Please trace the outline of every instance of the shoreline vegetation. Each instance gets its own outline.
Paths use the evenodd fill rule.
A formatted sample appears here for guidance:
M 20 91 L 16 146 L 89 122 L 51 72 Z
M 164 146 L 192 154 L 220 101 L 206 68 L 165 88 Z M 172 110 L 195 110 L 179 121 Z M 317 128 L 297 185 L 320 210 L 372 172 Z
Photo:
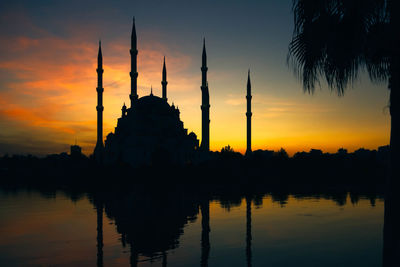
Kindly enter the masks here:
M 92 157 L 87 157 L 80 153 L 65 153 L 49 155 L 41 158 L 30 155 L 25 156 L 17 155 L 0 157 L 0 183 L 4 186 L 48 187 L 57 188 L 69 187 L 76 188 L 116 188 L 134 184 L 145 184 L 155 187 L 161 187 L 183 185 L 202 187 L 211 190 L 221 188 L 253 190 L 269 188 L 291 192 L 309 192 L 322 190 L 360 191 L 383 193 L 388 173 L 389 151 L 389 146 L 384 146 L 376 150 L 359 149 L 349 154 L 345 149 L 339 149 L 337 153 L 324 153 L 320 150 L 313 149 L 308 152 L 298 152 L 290 158 L 284 149 L 278 151 L 260 150 L 255 151 L 250 155 L 244 156 L 228 146 L 217 152 L 210 152 L 206 160 L 200 160 L 182 165 L 175 165 L 170 163 L 167 158 L 156 157 L 151 165 L 133 168 L 126 164 L 121 163 L 111 166 L 103 166 L 96 163 Z

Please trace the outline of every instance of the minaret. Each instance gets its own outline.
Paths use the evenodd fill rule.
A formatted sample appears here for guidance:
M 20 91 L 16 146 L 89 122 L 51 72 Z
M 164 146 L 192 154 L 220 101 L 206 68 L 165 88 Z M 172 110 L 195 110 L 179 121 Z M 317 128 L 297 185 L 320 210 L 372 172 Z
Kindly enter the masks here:
M 167 84 L 168 84 L 167 80 L 167 76 L 165 60 L 165 55 L 164 58 L 163 68 L 162 75 L 162 83 L 161 81 L 162 87 L 162 99 L 166 100 L 167 102 Z
M 97 100 L 98 98 L 96 110 L 97 110 L 97 141 L 96 146 L 94 152 L 94 156 L 98 162 L 102 162 L 103 148 L 104 150 L 103 141 L 103 111 L 104 109 L 102 101 L 103 99 L 103 73 L 104 71 L 102 67 L 102 60 L 101 41 L 99 41 L 98 62 L 98 68 L 96 69 L 98 78 L 98 85 L 96 89 L 97 91 Z
M 122 118 L 126 116 L 127 109 L 125 104 L 124 102 L 122 109 L 121 108 L 122 114 L 121 118 L 122 116 Z
M 209 100 L 209 94 L 207 78 L 207 60 L 205 44 L 205 38 L 203 41 L 202 64 L 201 70 L 202 72 L 202 84 L 201 88 L 202 92 L 202 103 L 201 107 L 202 113 L 202 134 L 201 149 L 205 151 L 209 151 L 209 123 L 210 125 L 209 112 L 210 107 Z
M 133 16 L 133 22 L 131 40 L 131 47 L 130 51 L 131 59 L 131 70 L 130 74 L 131 80 L 131 95 L 130 93 L 131 107 L 132 107 L 134 103 L 138 98 L 137 89 L 137 79 L 138 75 L 137 68 L 137 57 L 138 53 L 137 46 L 137 39 L 135 25 L 135 19 Z
M 252 100 L 251 91 L 250 73 L 250 69 L 248 72 L 247 91 L 247 97 L 246 95 L 247 103 L 247 110 L 246 114 L 247 120 L 247 144 L 246 155 L 248 155 L 252 152 L 251 145 L 251 119 L 252 115 L 251 108 L 251 98 Z

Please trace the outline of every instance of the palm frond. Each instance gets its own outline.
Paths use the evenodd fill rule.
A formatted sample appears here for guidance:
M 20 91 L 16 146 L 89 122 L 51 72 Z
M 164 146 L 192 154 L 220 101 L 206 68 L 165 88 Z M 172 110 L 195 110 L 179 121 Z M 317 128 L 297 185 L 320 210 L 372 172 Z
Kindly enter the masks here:
M 320 83 L 321 78 L 325 79 L 329 87 L 341 96 L 348 85 L 352 85 L 357 78 L 360 70 L 366 68 L 371 79 L 375 81 L 387 80 L 388 67 L 387 54 L 389 50 L 382 36 L 388 33 L 378 34 L 388 23 L 386 11 L 386 0 L 294 0 L 293 4 L 294 20 L 294 31 L 292 40 L 289 45 L 288 64 L 302 80 L 304 90 L 313 93 L 315 85 Z

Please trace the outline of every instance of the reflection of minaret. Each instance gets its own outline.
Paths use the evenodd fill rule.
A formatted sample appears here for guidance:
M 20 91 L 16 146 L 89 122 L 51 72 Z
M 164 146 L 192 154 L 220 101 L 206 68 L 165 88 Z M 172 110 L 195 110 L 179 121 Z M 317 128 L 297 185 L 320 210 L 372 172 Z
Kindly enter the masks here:
M 251 108 L 251 98 L 252 100 L 251 91 L 250 73 L 250 69 L 248 73 L 247 89 L 247 93 L 246 97 L 247 101 L 247 110 L 246 114 L 247 120 L 247 144 L 246 155 L 248 155 L 252 152 L 251 147 L 251 119 L 252 115 Z
M 246 196 L 246 256 L 247 266 L 252 266 L 252 258 L 251 243 L 252 239 L 251 224 L 251 198 L 248 196 Z
M 130 244 L 130 266 L 134 267 L 138 266 L 138 254 L 135 249 L 133 244 L 131 242 Z
M 200 204 L 202 219 L 202 223 L 201 244 L 201 262 L 200 266 L 208 266 L 208 260 L 210 251 L 210 247 L 209 234 L 210 230 L 209 219 L 210 221 L 209 212 L 209 203 L 208 199 L 207 199 Z
M 167 267 L 167 254 L 164 250 L 162 253 L 162 267 Z
M 98 78 L 98 85 L 96 89 L 97 93 L 97 108 L 96 106 L 97 114 L 97 141 L 96 146 L 94 151 L 94 155 L 95 159 L 99 162 L 102 162 L 103 150 L 104 146 L 103 145 L 103 112 L 104 108 L 102 102 L 104 88 L 103 90 L 103 73 L 104 71 L 102 67 L 102 59 L 101 42 L 99 42 L 98 61 L 98 68 L 96 69 Z
M 162 83 L 161 81 L 162 87 L 162 98 L 167 101 L 167 75 L 166 71 L 165 56 L 164 57 L 163 69 L 162 74 Z
M 97 265 L 98 267 L 102 267 L 103 265 L 103 206 L 101 202 L 99 204 L 98 202 L 96 206 L 97 214 Z
M 135 25 L 135 18 L 133 18 L 133 22 L 131 40 L 131 47 L 130 51 L 131 59 L 131 70 L 130 74 L 131 80 L 131 95 L 130 93 L 131 107 L 132 107 L 134 103 L 138 98 L 137 89 L 137 79 L 138 75 L 137 68 L 137 57 L 138 53 L 137 46 L 137 39 Z
M 202 113 L 202 135 L 201 148 L 206 151 L 209 151 L 209 126 L 210 122 L 209 113 L 210 106 L 209 101 L 209 94 L 207 78 L 207 60 L 205 44 L 205 38 L 203 41 L 202 64 L 201 70 L 202 72 L 202 84 L 201 88 L 202 92 L 202 103 L 201 107 Z

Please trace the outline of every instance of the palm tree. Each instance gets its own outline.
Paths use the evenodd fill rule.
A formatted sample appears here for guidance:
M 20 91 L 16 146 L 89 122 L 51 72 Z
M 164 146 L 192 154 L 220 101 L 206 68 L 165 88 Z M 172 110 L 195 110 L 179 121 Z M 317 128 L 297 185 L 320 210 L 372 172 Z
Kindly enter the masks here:
M 385 196 L 385 209 L 383 266 L 399 266 L 400 262 L 398 256 L 400 252 L 400 218 L 398 210 L 400 206 L 400 201 L 396 194 L 400 189 L 400 120 L 400 4 L 398 0 L 293 0 L 293 5 L 295 29 L 289 48 L 288 60 L 302 79 L 304 91 L 313 92 L 316 84 L 319 84 L 320 79 L 324 78 L 331 89 L 336 90 L 339 95 L 343 94 L 347 86 L 357 79 L 359 70 L 366 69 L 372 82 L 386 82 L 390 91 L 391 136 L 390 141 L 391 160 L 388 187 Z
M 391 154 L 391 176 L 390 183 L 398 189 L 400 184 L 399 180 L 400 128 L 400 31 L 400 1 L 394 0 L 293 0 L 294 22 L 295 26 L 292 40 L 289 46 L 288 61 L 302 81 L 304 90 L 311 94 L 319 83 L 321 79 L 325 79 L 331 90 L 335 90 L 339 95 L 343 95 L 347 86 L 352 84 L 357 78 L 360 70 L 366 70 L 372 82 L 385 82 L 390 92 L 391 136 L 390 140 Z

